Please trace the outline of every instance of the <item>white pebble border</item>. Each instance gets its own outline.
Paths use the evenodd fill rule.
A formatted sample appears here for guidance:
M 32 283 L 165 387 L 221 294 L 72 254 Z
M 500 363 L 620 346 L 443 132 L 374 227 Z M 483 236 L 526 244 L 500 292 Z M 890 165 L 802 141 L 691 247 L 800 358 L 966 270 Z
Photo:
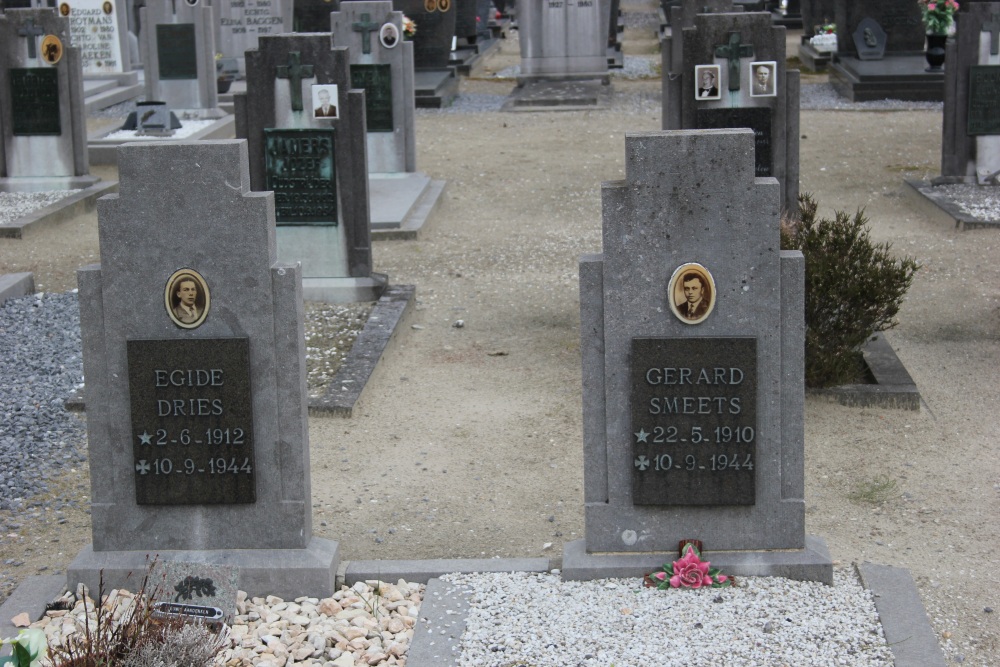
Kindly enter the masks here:
M 352 588 L 344 587 L 331 597 L 322 599 L 303 597 L 289 603 L 277 597 L 249 598 L 241 590 L 237 597 L 237 614 L 227 629 L 228 645 L 217 655 L 213 664 L 222 667 L 361 667 L 405 665 L 405 656 L 413 636 L 424 586 L 399 580 L 396 584 L 381 583 L 375 593 L 374 582 L 358 582 Z M 59 645 L 64 637 L 85 631 L 84 615 L 89 615 L 92 630 L 96 619 L 93 601 L 88 598 L 86 604 L 80 599 L 72 611 L 50 611 L 31 627 L 43 628 L 50 646 Z M 133 602 L 135 595 L 125 590 L 116 590 L 103 597 L 102 603 L 118 620 Z
M 150 135 L 140 135 L 134 130 L 120 130 L 112 132 L 102 137 L 101 140 L 118 140 L 141 141 L 149 140 L 166 141 L 183 139 L 192 135 L 199 131 L 208 127 L 218 121 L 212 120 L 183 120 L 182 127 L 175 130 L 173 135 L 166 137 Z
M 1000 222 L 1000 186 L 986 186 L 959 184 L 953 185 L 943 185 L 934 187 L 935 194 L 944 193 L 949 198 L 964 212 L 982 222 Z
M 459 664 L 465 667 L 508 667 L 516 664 L 537 667 L 595 666 L 689 667 L 729 665 L 771 667 L 892 666 L 892 655 L 886 644 L 870 592 L 863 589 L 853 572 L 834 570 L 834 586 L 769 577 L 740 577 L 737 587 L 721 589 L 674 589 L 662 591 L 643 587 L 638 579 L 609 579 L 586 582 L 563 582 L 557 574 L 454 574 L 443 577 L 457 595 L 462 588 L 472 591 Z
M 57 202 L 62 199 L 80 192 L 79 189 L 43 191 L 35 192 L 0 192 L 0 225 L 9 224 L 38 210 Z

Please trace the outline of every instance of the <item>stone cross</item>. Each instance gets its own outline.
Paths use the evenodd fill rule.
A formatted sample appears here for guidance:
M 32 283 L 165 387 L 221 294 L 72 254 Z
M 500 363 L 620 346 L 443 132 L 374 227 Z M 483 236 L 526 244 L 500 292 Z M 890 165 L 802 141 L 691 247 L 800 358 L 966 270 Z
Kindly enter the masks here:
M 36 46 L 36 38 L 45 32 L 43 28 L 34 24 L 34 20 L 30 18 L 25 21 L 23 26 L 18 31 L 18 35 L 25 37 L 28 41 L 28 57 L 33 59 L 37 57 Z
M 376 23 L 370 21 L 371 17 L 369 13 L 361 13 L 361 22 L 356 22 L 352 24 L 352 31 L 362 33 L 362 54 L 371 54 L 371 32 L 378 30 L 380 26 Z
M 1000 14 L 992 13 L 990 23 L 982 23 L 982 32 L 989 32 L 991 36 L 990 55 L 1000 55 Z
M 715 48 L 715 56 L 728 59 L 728 90 L 733 91 L 740 90 L 741 85 L 740 80 L 740 58 L 745 57 L 752 57 L 754 54 L 753 44 L 740 44 L 741 38 L 741 33 L 737 32 L 732 32 L 729 36 L 728 44 L 718 45 Z
M 302 65 L 300 62 L 301 52 L 289 52 L 288 56 L 289 58 L 287 65 L 277 66 L 277 78 L 290 79 L 291 95 L 291 105 L 292 111 L 303 111 L 303 106 L 301 84 L 303 78 L 309 78 L 313 76 L 313 65 Z

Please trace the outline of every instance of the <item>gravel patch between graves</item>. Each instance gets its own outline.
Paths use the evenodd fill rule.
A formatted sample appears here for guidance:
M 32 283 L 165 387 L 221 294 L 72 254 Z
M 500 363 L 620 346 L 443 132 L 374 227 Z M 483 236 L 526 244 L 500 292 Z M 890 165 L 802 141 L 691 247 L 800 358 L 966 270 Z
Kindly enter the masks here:
M 741 577 L 736 587 L 721 589 L 674 589 L 662 591 L 643 587 L 638 579 L 612 579 L 563 583 L 558 574 L 516 573 L 451 574 L 441 579 L 453 585 L 451 592 L 472 591 L 459 664 L 470 667 L 503 667 L 526 664 L 535 667 L 564 667 L 568 665 L 640 665 L 648 667 L 685 667 L 731 665 L 857 666 L 862 667 L 892 666 L 893 658 L 883 636 L 871 593 L 863 588 L 852 571 L 839 569 L 834 571 L 834 586 L 769 577 Z
M 351 304 L 329 304 L 317 302 L 305 302 L 305 333 L 307 364 L 307 384 L 310 397 L 322 396 L 349 353 L 358 335 L 363 328 L 376 302 L 367 302 Z
M 965 213 L 981 221 L 988 222 L 1000 220 L 1000 187 L 996 187 L 958 184 L 941 185 L 934 188 L 936 194 L 943 194 L 950 199 Z
M 212 120 L 184 120 L 180 128 L 173 130 L 173 134 L 169 135 L 168 139 L 175 140 L 183 139 L 190 136 L 212 125 L 218 121 Z M 132 141 L 155 140 L 162 141 L 165 137 L 161 135 L 156 135 L 142 134 L 135 130 L 118 130 L 101 137 L 102 140 L 125 140 Z
M 830 83 L 821 83 L 807 84 L 803 83 L 800 87 L 800 109 L 807 110 L 834 110 L 867 111 L 920 110 L 934 111 L 943 109 L 943 102 L 921 101 L 912 101 L 889 99 L 861 102 L 853 102 L 839 95 Z
M 0 192 L 0 225 L 6 225 L 79 192 L 79 189 L 31 192 Z

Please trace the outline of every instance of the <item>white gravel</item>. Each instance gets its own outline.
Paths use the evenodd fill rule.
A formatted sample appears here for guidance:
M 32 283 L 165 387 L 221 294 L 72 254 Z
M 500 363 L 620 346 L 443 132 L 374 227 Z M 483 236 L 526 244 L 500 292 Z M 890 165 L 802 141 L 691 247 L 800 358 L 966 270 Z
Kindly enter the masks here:
M 36 192 L 0 192 L 0 225 L 7 224 L 67 197 L 80 192 L 79 188 L 69 190 L 44 191 Z
M 845 666 L 874 667 L 893 664 L 870 593 L 862 588 L 852 570 L 834 570 L 835 586 L 766 577 L 739 578 L 737 587 L 721 589 L 674 589 L 662 591 L 643 587 L 639 579 L 609 579 L 586 582 L 562 582 L 558 574 L 454 574 L 441 577 L 458 593 L 463 588 L 471 591 L 469 611 L 459 664 L 470 667 L 502 667 L 525 664 L 533 667 L 598 666 L 688 667 L 728 665 L 753 666 Z
M 949 198 L 964 212 L 979 220 L 986 222 L 1000 222 L 1000 187 L 994 186 L 984 186 L 960 184 L 935 186 L 935 194 L 943 193 Z
M 183 120 L 181 128 L 175 130 L 174 134 L 167 137 L 144 135 L 140 135 L 134 130 L 119 130 L 106 135 L 101 139 L 108 140 L 127 140 L 131 141 L 156 140 L 179 140 L 190 136 L 201 130 L 206 128 L 216 122 L 215 120 Z

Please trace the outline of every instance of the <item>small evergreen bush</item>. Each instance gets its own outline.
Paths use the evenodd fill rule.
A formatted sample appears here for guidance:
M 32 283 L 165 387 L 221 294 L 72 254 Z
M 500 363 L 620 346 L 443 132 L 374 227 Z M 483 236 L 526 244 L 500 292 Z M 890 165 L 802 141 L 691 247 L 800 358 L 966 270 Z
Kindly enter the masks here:
M 801 250 L 805 260 L 805 382 L 808 387 L 824 387 L 855 382 L 863 376 L 865 370 L 861 355 L 861 347 L 873 334 L 897 326 L 895 318 L 919 264 L 912 258 L 895 259 L 890 253 L 891 243 L 876 244 L 870 239 L 868 219 L 860 208 L 853 216 L 836 210 L 834 220 L 816 218 L 817 204 L 809 194 L 799 196 L 799 220 L 782 220 L 781 249 Z

